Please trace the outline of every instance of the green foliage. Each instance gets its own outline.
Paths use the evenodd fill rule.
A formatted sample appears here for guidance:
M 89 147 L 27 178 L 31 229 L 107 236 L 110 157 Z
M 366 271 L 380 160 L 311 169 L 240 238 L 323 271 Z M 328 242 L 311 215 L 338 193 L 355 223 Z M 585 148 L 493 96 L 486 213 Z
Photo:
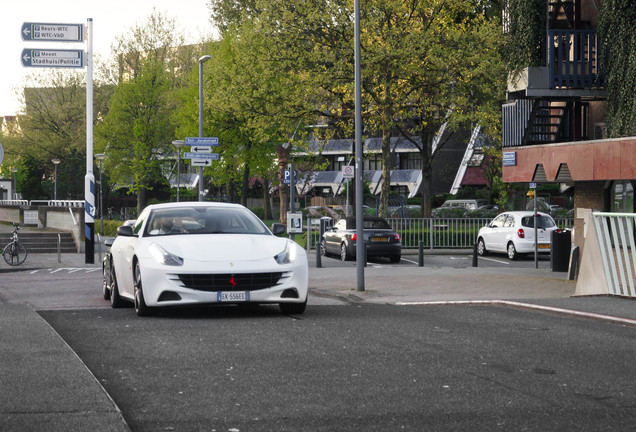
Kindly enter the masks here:
M 636 83 L 636 33 L 634 29 L 636 22 L 636 2 L 632 0 L 603 0 L 601 8 L 599 30 L 601 42 L 601 52 L 603 56 L 603 69 L 607 76 L 607 102 L 608 110 L 606 120 L 607 129 L 610 137 L 636 136 L 636 99 L 635 95 Z
M 524 68 L 528 67 L 546 65 L 545 48 L 547 9 L 547 2 L 543 0 L 507 0 L 504 21 L 504 26 L 507 30 L 502 51 L 503 58 L 507 65 L 508 69 L 517 74 Z

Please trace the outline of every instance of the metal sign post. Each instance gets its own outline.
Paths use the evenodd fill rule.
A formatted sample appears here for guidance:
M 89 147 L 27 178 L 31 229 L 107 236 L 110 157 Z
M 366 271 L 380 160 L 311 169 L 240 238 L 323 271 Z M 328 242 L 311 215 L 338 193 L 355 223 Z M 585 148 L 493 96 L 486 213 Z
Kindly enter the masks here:
M 95 200 L 95 181 L 93 171 L 93 22 L 92 18 L 88 18 L 87 23 L 87 46 L 86 105 L 86 135 L 87 139 L 86 162 L 85 191 L 85 263 L 89 264 L 94 264 L 94 232 Z
M 534 183 L 530 183 L 530 187 L 533 191 L 534 215 L 533 213 L 534 223 L 534 257 L 535 269 L 539 268 L 538 267 L 538 231 L 537 227 L 538 223 L 537 206 L 537 195 L 536 190 L 537 184 L 533 182 Z

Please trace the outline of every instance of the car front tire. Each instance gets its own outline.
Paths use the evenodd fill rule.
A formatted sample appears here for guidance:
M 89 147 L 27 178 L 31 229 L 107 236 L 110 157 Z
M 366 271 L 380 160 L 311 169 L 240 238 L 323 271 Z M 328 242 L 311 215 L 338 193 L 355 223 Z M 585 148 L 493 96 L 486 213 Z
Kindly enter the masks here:
M 516 261 L 519 256 L 519 255 L 515 248 L 514 243 L 510 242 L 507 246 L 507 251 L 508 257 L 509 259 L 514 261 L 515 259 Z
M 321 256 L 325 256 L 327 255 L 326 246 L 326 242 L 324 238 L 320 240 L 320 252 Z
M 299 315 L 304 313 L 306 309 L 307 303 L 307 299 L 302 303 L 280 303 L 279 306 L 282 313 L 288 315 Z

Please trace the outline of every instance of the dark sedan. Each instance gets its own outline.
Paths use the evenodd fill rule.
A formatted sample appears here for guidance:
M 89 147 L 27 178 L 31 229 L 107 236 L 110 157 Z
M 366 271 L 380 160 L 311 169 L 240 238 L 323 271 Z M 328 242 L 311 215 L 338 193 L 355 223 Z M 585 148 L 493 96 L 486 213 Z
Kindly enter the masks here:
M 400 235 L 394 231 L 385 219 L 377 217 L 364 217 L 363 222 L 363 230 L 364 240 L 367 246 L 367 257 L 377 257 L 381 256 L 388 257 L 392 263 L 400 262 L 401 257 L 401 242 Z M 321 255 L 331 254 L 339 254 L 343 261 L 355 258 L 357 237 L 356 230 L 356 218 L 348 217 L 340 220 L 330 229 L 325 232 L 321 240 Z

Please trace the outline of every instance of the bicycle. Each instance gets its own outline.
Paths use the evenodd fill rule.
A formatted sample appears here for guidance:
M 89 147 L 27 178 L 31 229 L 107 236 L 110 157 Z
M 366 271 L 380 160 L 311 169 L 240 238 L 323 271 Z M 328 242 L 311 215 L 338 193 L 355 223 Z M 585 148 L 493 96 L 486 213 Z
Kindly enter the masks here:
M 3 252 L 3 257 L 6 263 L 12 266 L 16 266 L 22 264 L 26 260 L 27 254 L 26 248 L 21 244 L 19 242 L 18 233 L 17 233 L 20 228 L 19 224 L 11 223 L 15 228 L 12 233 L 12 238 L 11 242 L 4 247 Z

